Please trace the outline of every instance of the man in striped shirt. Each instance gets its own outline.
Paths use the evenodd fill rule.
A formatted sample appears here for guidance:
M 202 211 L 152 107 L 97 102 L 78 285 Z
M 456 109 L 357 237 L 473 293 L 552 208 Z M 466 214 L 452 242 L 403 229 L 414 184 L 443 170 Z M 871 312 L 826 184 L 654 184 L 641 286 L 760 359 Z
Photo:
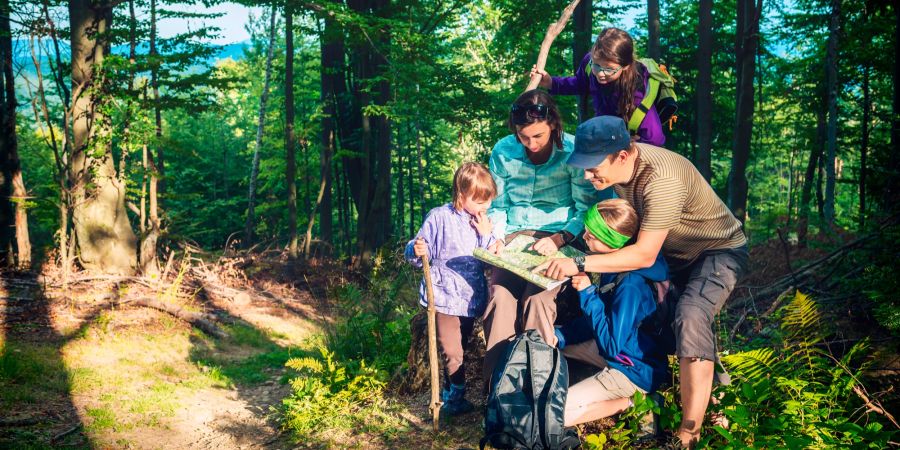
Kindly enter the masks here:
M 675 437 L 681 446 L 688 447 L 697 442 L 711 393 L 717 351 L 713 326 L 714 317 L 721 309 L 747 265 L 748 257 L 746 239 L 741 225 L 689 160 L 671 151 L 650 145 L 633 142 L 622 119 L 614 116 L 599 116 L 582 123 L 576 131 L 575 148 L 567 164 L 584 170 L 584 176 L 599 190 L 612 186 L 618 196 L 628 201 L 636 210 L 640 218 L 640 230 L 635 241 L 618 252 L 588 256 L 582 261 L 559 259 L 549 261 L 535 269 L 556 280 L 582 272 L 622 272 L 650 267 L 661 250 L 672 270 L 671 279 L 681 293 L 672 326 L 675 333 L 676 354 L 679 358 L 683 419 Z

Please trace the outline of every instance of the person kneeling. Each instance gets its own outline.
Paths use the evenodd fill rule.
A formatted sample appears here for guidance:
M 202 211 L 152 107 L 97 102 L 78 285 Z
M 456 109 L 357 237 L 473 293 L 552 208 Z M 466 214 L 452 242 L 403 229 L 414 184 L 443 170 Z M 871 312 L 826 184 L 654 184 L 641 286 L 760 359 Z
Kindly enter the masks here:
M 657 304 L 657 283 L 667 283 L 668 270 L 665 260 L 660 255 L 651 267 L 622 273 L 606 273 L 601 276 L 599 286 L 595 286 L 580 267 L 580 273 L 572 278 L 572 284 L 578 290 L 583 316 L 555 330 L 564 356 L 599 367 L 601 371 L 569 388 L 565 410 L 565 425 L 570 426 L 592 421 L 624 411 L 631 406 L 631 397 L 638 391 L 644 394 L 652 393 L 670 378 L 667 361 L 666 346 L 655 328 Z M 638 219 L 635 211 L 624 199 L 612 199 L 598 203 L 586 213 L 584 239 L 591 253 L 612 253 L 622 248 L 637 231 Z

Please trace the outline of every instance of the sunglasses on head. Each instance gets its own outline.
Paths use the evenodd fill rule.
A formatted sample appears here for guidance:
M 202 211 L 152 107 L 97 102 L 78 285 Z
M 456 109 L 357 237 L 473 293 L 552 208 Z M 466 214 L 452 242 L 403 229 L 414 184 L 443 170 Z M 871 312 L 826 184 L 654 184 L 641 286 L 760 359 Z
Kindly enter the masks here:
M 549 108 L 543 104 L 533 104 L 523 105 L 513 104 L 511 108 L 514 123 L 519 124 L 529 123 L 532 120 L 543 120 L 547 118 Z

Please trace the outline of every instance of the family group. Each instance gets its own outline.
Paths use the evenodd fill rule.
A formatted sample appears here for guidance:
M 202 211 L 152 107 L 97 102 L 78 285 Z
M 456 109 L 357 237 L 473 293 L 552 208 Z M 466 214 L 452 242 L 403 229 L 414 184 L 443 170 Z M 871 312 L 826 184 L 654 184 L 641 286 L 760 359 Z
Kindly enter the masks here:
M 476 320 L 482 320 L 486 345 L 483 376 L 487 386 L 512 337 L 534 329 L 548 345 L 558 347 L 564 356 L 596 367 L 596 374 L 569 387 L 564 417 L 566 427 L 627 411 L 636 392 L 651 394 L 671 380 L 669 354 L 677 358 L 682 419 L 669 444 L 686 449 L 698 441 L 718 369 L 714 319 L 748 265 L 747 241 L 742 226 L 690 161 L 665 147 L 664 124 L 675 105 L 657 101 L 659 85 L 653 82 L 656 67 L 635 57 L 632 38 L 621 29 L 603 29 L 573 77 L 555 77 L 533 67 L 532 75 L 541 75 L 540 88 L 522 93 L 510 106 L 508 122 L 511 133 L 494 144 L 487 167 L 475 162 L 464 163 L 454 174 L 451 203 L 430 210 L 418 234 L 406 245 L 406 259 L 419 266 L 423 257 L 429 257 L 437 316 L 437 339 L 443 354 L 444 376 L 441 416 L 455 416 L 475 409 L 466 398 L 464 355 Z M 549 256 L 565 245 L 577 246 L 586 252 L 584 257 L 550 259 L 536 269 L 549 278 L 571 280 L 547 291 L 507 271 L 492 267 L 487 276 L 485 264 L 471 256 L 477 247 L 500 255 L 506 243 L 520 234 L 534 237 L 533 251 Z M 564 132 L 560 112 L 553 97 L 559 95 L 589 95 L 596 116 L 579 124 L 574 136 Z M 659 286 L 669 286 L 676 299 L 666 331 L 648 326 L 659 305 Z M 571 322 L 557 323 L 557 304 L 568 298 L 577 299 L 582 315 Z

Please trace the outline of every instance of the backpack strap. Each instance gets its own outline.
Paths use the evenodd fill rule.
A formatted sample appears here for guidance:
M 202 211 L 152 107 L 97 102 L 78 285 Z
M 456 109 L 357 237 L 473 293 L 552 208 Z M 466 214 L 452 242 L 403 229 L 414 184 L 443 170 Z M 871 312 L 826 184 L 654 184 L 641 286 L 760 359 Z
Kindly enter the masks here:
M 636 134 L 640 126 L 656 99 L 660 88 L 660 82 L 652 76 L 648 78 L 648 83 L 644 98 L 633 112 L 628 122 L 627 127 L 630 133 Z

